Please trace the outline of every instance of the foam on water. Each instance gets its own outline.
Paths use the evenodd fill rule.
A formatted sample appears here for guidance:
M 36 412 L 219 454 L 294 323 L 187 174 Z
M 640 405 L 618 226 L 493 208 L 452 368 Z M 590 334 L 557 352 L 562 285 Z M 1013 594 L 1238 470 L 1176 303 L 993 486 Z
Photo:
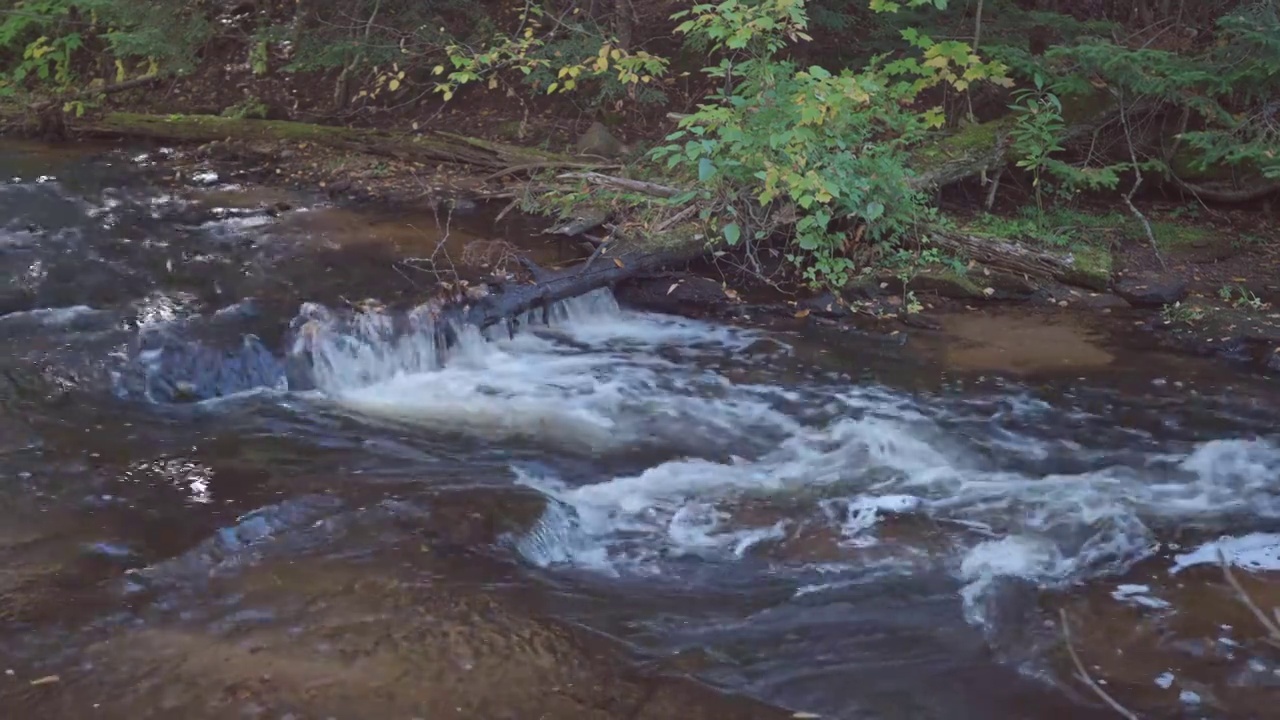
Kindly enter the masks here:
M 1218 565 L 1224 557 L 1229 564 L 1251 571 L 1280 571 L 1280 534 L 1270 533 L 1252 533 L 1241 537 L 1225 536 L 1213 541 L 1205 543 L 1193 551 L 1176 556 L 1170 572 L 1175 573 L 1193 566 L 1209 564 Z
M 740 352 L 755 339 L 751 334 L 692 321 L 664 319 L 620 310 L 607 290 L 559 304 L 552 314 L 552 327 L 512 334 L 502 327 L 482 333 L 474 328 L 440 328 L 426 307 L 399 317 L 375 311 L 340 320 L 322 307 L 306 307 L 293 354 L 309 358 L 316 386 L 336 403 L 363 414 L 491 438 L 524 437 L 590 449 L 620 447 L 686 432 L 723 437 L 745 427 L 790 428 L 796 423 L 770 406 L 788 397 L 781 389 L 766 387 L 735 395 L 724 377 L 662 356 L 665 349 L 689 351 L 700 343 L 706 352 Z M 446 347 L 442 339 L 446 331 L 457 339 Z
M 683 556 L 724 563 L 746 562 L 818 526 L 835 536 L 841 552 L 882 549 L 881 532 L 890 522 L 947 528 L 944 544 L 898 558 L 903 568 L 930 552 L 956 575 L 970 620 L 985 623 L 988 596 L 1004 577 L 1049 587 L 1125 570 L 1160 549 L 1162 535 L 1184 525 L 1224 530 L 1242 517 L 1254 522 L 1280 521 L 1280 447 L 1268 438 L 1225 438 L 1194 444 L 1162 443 L 1147 433 L 1140 448 L 1132 448 L 1134 432 L 1078 408 L 1060 409 L 1012 390 L 992 398 L 920 399 L 881 387 L 805 382 L 801 388 L 777 386 L 731 369 L 763 364 L 750 354 L 769 344 L 762 334 L 620 310 L 606 290 L 557 306 L 551 327 L 517 333 L 460 331 L 446 350 L 429 311 L 398 317 L 373 312 L 342 320 L 320 307 L 305 308 L 296 353 L 309 356 L 319 390 L 350 411 L 491 439 L 520 437 L 582 449 L 601 457 L 651 444 L 669 453 L 637 471 L 598 478 L 562 477 L 544 467 L 513 467 L 518 480 L 553 499 L 539 526 L 513 544 L 527 560 L 543 567 L 572 566 L 612 574 L 661 575 Z M 1095 447 L 1088 433 L 1064 438 L 1043 420 L 1046 413 L 1067 414 L 1069 423 L 1099 430 Z M 813 573 L 811 558 L 784 556 L 769 572 Z M 1123 592 L 1126 602 L 1160 602 L 1145 593 Z M 846 577 L 803 588 L 839 587 Z M 769 363 L 787 351 L 772 345 Z

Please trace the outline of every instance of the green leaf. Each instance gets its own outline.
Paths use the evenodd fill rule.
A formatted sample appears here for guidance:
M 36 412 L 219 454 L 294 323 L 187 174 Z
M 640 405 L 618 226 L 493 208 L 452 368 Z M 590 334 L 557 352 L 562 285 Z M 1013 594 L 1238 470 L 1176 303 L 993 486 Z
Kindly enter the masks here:
M 698 176 L 699 182 L 705 182 L 712 178 L 716 173 L 716 167 L 708 157 L 703 157 L 699 159 L 698 170 Z
M 866 206 L 863 215 L 864 219 L 868 222 L 872 222 L 883 216 L 886 208 L 883 203 L 877 201 L 873 201 Z
M 736 223 L 729 223 L 723 227 L 723 234 L 729 245 L 736 245 L 739 241 L 741 233 L 740 226 Z

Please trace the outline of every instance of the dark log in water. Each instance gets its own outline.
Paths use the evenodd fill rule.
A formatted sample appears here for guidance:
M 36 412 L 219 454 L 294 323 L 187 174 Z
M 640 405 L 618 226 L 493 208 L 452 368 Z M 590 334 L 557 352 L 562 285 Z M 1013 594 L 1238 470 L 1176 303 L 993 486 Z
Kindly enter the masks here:
M 532 310 L 548 308 L 556 302 L 582 295 L 594 290 L 665 268 L 686 263 L 701 257 L 710 249 L 704 241 L 691 239 L 658 247 L 651 247 L 643 243 L 630 245 L 606 243 L 584 262 L 565 269 L 548 271 L 524 261 L 533 276 L 533 284 L 506 286 L 469 304 L 448 306 L 442 311 L 441 317 L 452 322 L 484 328 L 517 318 Z

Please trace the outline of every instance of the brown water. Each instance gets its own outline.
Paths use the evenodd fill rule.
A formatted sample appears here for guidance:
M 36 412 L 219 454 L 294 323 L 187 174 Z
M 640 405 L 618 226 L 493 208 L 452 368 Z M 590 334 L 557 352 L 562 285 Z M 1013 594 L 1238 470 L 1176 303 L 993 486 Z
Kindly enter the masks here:
M 1083 661 L 1116 697 L 1146 718 L 1266 718 L 1280 690 L 1280 656 L 1200 549 L 1220 535 L 1243 583 L 1262 605 L 1280 605 L 1280 388 L 1221 366 L 1135 348 L 1128 317 L 1107 325 L 1064 315 L 969 313 L 945 320 L 943 332 L 873 338 L 806 327 L 738 328 L 625 311 L 604 292 L 560 306 L 552 326 L 481 338 L 464 330 L 448 349 L 426 317 L 348 311 L 365 299 L 410 305 L 443 264 L 520 244 L 548 264 L 570 256 L 522 218 L 495 227 L 486 214 L 403 216 L 324 207 L 315 197 L 253 188 L 155 188 L 128 151 L 98 157 L 11 145 L 0 148 L 0 198 L 0 312 L 0 643 L 0 716 L 60 718 L 766 718 L 808 713 L 840 718 L 1112 718 L 1074 677 L 1055 622 L 1065 608 Z M 214 210 L 283 204 L 293 209 L 271 215 Z

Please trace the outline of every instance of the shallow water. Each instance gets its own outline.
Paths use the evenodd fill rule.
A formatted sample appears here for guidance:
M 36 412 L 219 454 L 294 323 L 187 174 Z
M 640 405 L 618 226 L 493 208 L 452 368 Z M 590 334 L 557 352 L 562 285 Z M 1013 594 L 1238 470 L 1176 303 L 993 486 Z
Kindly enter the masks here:
M 1280 607 L 1280 388 L 1221 366 L 1136 348 L 1125 317 L 1104 324 L 1060 315 L 970 313 L 945 320 L 943 333 L 875 337 L 803 327 L 735 327 L 626 310 L 606 290 L 558 306 L 550 326 L 482 335 L 465 329 L 445 348 L 429 313 L 380 310 L 360 300 L 410 304 L 430 273 L 417 259 L 518 242 L 551 259 L 559 254 L 525 221 L 497 228 L 482 214 L 442 222 L 327 208 L 317 198 L 232 187 L 157 187 L 135 148 L 94 158 L 12 145 L 0 149 L 3 212 L 0 337 L 0 618 L 0 701 L 44 717 L 435 717 L 459 713 L 476 717 L 785 717 L 796 711 L 845 718 L 1111 718 L 1073 675 L 1056 620 L 1066 610 L 1085 666 L 1119 699 L 1145 717 L 1264 718 L 1280 684 L 1280 657 L 1210 560 L 1221 546 L 1260 605 Z M 684 674 L 761 703 L 735 700 L 669 677 Z M 216 211 L 283 202 L 294 208 L 280 215 Z

